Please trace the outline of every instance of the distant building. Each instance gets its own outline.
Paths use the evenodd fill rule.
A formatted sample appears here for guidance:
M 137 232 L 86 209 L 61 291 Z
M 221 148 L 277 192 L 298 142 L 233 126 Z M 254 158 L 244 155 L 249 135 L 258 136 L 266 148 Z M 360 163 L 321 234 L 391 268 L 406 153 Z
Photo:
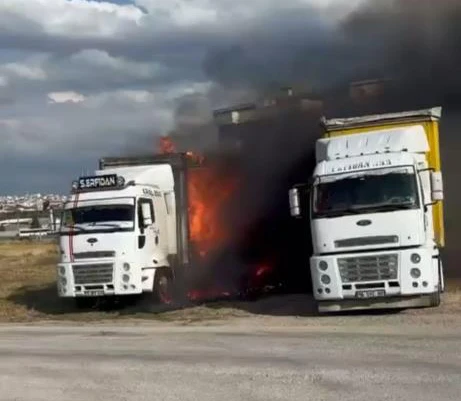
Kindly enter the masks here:
M 301 92 L 297 93 L 293 87 L 284 87 L 277 93 L 269 93 L 253 103 L 240 104 L 229 108 L 214 110 L 213 115 L 215 124 L 221 126 L 231 124 L 242 124 L 251 121 L 274 117 L 280 114 L 288 111 L 313 112 L 318 112 L 322 110 L 323 106 L 323 101 L 311 93 Z
M 356 81 L 351 83 L 349 89 L 349 96 L 352 101 L 358 103 L 369 101 L 371 97 L 372 98 L 376 98 L 385 94 L 386 88 L 390 81 L 386 79 L 372 79 L 370 80 Z
M 300 130 L 307 120 L 312 120 L 314 115 L 320 117 L 324 106 L 324 101 L 310 92 L 298 91 L 291 87 L 286 87 L 277 92 L 269 93 L 253 103 L 240 104 L 229 108 L 215 110 L 213 114 L 215 123 L 218 127 L 219 133 L 219 148 L 234 151 L 241 150 L 245 143 L 248 148 L 257 150 L 258 146 L 265 146 L 264 141 L 271 137 L 280 139 L 284 137 L 282 130 L 286 133 L 286 140 Z M 299 132 L 295 135 L 303 135 Z
M 0 196 L 0 216 L 7 218 L 13 214 L 16 218 L 16 214 L 41 212 L 50 208 L 57 209 L 61 209 L 67 198 L 66 196 L 51 194 L 46 195 L 38 194 L 27 194 L 22 196 L 14 196 L 8 195 L 4 196 Z

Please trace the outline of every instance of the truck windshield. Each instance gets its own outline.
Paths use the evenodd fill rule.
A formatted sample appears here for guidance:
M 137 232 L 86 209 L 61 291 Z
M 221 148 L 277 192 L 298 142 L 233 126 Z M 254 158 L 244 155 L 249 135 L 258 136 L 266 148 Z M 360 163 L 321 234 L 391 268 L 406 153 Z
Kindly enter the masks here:
M 110 205 L 91 205 L 68 209 L 64 210 L 62 218 L 62 227 L 68 228 L 73 227 L 78 230 L 83 230 L 96 228 L 99 229 L 112 229 L 121 230 L 132 229 L 134 226 L 135 209 L 133 205 L 125 204 L 112 204 Z
M 332 217 L 350 214 L 369 213 L 418 208 L 419 202 L 417 182 L 413 167 L 371 170 L 364 173 L 352 175 L 349 173 L 324 177 L 315 185 L 313 195 L 313 218 Z

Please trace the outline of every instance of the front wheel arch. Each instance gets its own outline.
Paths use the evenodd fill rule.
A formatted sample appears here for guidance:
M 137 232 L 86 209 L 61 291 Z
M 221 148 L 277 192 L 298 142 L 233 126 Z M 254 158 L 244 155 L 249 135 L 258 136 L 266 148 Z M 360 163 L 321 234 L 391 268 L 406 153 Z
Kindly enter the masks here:
M 152 297 L 154 302 L 162 304 L 168 304 L 172 302 L 173 276 L 171 269 L 167 267 L 158 267 L 155 271 L 153 286 Z
M 445 286 L 444 275 L 443 264 L 441 256 L 439 254 L 438 263 L 439 282 L 440 288 L 440 292 L 443 293 L 445 292 Z

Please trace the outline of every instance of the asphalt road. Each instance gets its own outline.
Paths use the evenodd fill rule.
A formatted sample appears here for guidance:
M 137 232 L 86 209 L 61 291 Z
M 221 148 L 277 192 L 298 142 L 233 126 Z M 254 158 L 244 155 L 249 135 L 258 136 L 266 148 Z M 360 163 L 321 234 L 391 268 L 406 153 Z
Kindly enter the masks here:
M 117 327 L 79 327 L 65 326 L 25 327 L 0 325 L 0 400 L 32 400 L 36 401 L 73 400 L 182 400 L 214 401 L 219 400 L 310 400 L 419 400 L 459 400 L 461 392 L 461 333 L 436 333 L 432 330 L 418 334 L 388 333 L 384 335 L 346 330 L 338 332 L 332 329 L 303 327 L 274 329 L 265 328 L 261 331 L 220 327 L 195 328 Z

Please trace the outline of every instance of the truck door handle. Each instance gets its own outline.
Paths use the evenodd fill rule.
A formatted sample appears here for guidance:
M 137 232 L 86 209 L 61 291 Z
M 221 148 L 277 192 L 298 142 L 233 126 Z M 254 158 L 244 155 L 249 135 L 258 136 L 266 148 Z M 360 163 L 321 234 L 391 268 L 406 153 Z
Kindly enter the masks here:
M 158 235 L 156 235 L 155 240 L 155 244 L 158 245 L 159 243 L 159 239 Z
M 146 240 L 146 239 L 145 235 L 139 235 L 138 238 L 138 248 L 141 249 L 145 246 Z

